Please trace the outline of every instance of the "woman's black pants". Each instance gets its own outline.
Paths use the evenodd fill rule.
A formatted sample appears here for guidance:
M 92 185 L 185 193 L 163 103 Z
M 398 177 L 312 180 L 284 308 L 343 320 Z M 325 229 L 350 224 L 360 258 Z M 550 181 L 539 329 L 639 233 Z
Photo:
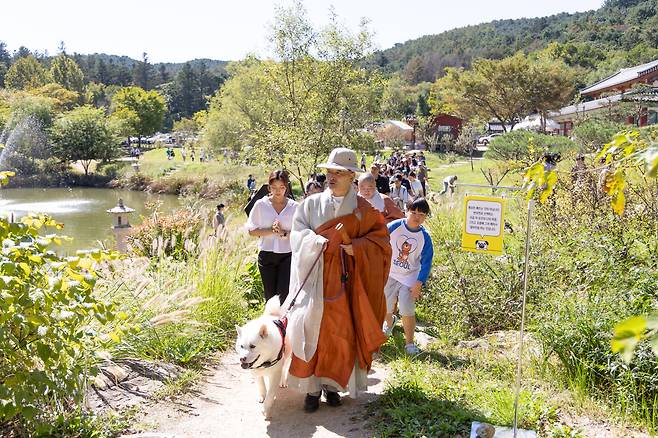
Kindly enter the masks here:
M 276 253 L 268 251 L 260 251 L 258 255 L 258 266 L 264 288 L 264 293 L 266 301 L 276 295 L 279 295 L 280 302 L 283 303 L 287 297 L 288 293 L 290 279 L 291 253 Z

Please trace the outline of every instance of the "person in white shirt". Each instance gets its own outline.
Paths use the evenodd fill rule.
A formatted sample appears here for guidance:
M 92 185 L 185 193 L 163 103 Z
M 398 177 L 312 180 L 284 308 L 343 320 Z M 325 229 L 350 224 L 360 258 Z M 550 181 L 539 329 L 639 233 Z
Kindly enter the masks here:
M 397 174 L 393 179 L 394 183 L 391 186 L 391 190 L 389 195 L 401 210 L 406 211 L 407 204 L 410 202 L 410 197 L 406 187 L 402 183 L 403 177 L 401 174 Z
M 411 195 L 414 200 L 425 197 L 425 195 L 422 184 L 416 177 L 416 173 L 412 171 L 409 175 L 409 181 L 411 188 Z
M 264 293 L 266 302 L 275 295 L 279 295 L 280 302 L 283 303 L 288 293 L 290 278 L 291 250 L 289 235 L 292 225 L 293 217 L 298 203 L 287 197 L 289 182 L 288 174 L 284 171 L 278 170 L 271 173 L 269 177 L 269 196 L 259 199 L 254 205 L 249 215 L 247 226 L 250 236 L 260 237 L 259 244 L 258 265 L 264 288 Z

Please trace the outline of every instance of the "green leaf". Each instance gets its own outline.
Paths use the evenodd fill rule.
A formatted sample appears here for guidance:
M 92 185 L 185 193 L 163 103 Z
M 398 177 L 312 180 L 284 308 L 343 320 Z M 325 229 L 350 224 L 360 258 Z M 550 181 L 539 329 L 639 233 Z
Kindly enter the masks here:
M 635 348 L 644 335 L 647 329 L 647 319 L 643 316 L 636 316 L 627 319 L 617 324 L 614 329 L 614 336 L 611 342 L 611 348 L 614 353 L 620 353 L 624 361 L 628 363 L 631 361 Z

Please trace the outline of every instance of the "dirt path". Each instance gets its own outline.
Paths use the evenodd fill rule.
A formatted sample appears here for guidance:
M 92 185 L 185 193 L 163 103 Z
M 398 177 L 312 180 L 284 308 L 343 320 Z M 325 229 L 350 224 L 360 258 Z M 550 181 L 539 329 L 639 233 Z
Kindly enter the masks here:
M 175 402 L 162 402 L 149 408 L 142 422 L 146 431 L 156 432 L 177 438 L 194 438 L 234 436 L 287 438 L 304 437 L 364 437 L 371 436 L 366 427 L 366 405 L 383 392 L 388 370 L 378 362 L 369 376 L 369 391 L 355 400 L 345 397 L 342 406 L 334 408 L 322 403 L 318 411 L 309 415 L 302 410 L 304 395 L 290 389 L 280 389 L 274 408 L 273 419 L 266 421 L 261 412 L 261 406 L 256 400 L 256 387 L 251 372 L 242 370 L 238 365 L 239 361 L 235 352 L 231 351 L 223 355 L 219 364 L 211 370 L 193 392 Z

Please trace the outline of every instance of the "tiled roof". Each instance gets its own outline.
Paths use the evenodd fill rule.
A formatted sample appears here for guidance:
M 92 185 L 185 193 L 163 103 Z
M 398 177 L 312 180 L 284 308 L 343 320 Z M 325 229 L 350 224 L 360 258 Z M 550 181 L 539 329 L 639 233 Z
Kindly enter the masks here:
M 549 114 L 550 117 L 557 117 L 564 116 L 577 113 L 581 113 L 590 111 L 602 108 L 612 103 L 619 102 L 622 98 L 624 94 L 619 94 L 611 96 L 590 101 L 568 106 L 563 108 L 558 111 Z
M 580 91 L 581 95 L 586 94 L 616 86 L 617 85 L 625 83 L 652 71 L 658 71 L 658 60 L 653 61 L 648 63 L 633 67 L 622 69 L 618 72 Z

